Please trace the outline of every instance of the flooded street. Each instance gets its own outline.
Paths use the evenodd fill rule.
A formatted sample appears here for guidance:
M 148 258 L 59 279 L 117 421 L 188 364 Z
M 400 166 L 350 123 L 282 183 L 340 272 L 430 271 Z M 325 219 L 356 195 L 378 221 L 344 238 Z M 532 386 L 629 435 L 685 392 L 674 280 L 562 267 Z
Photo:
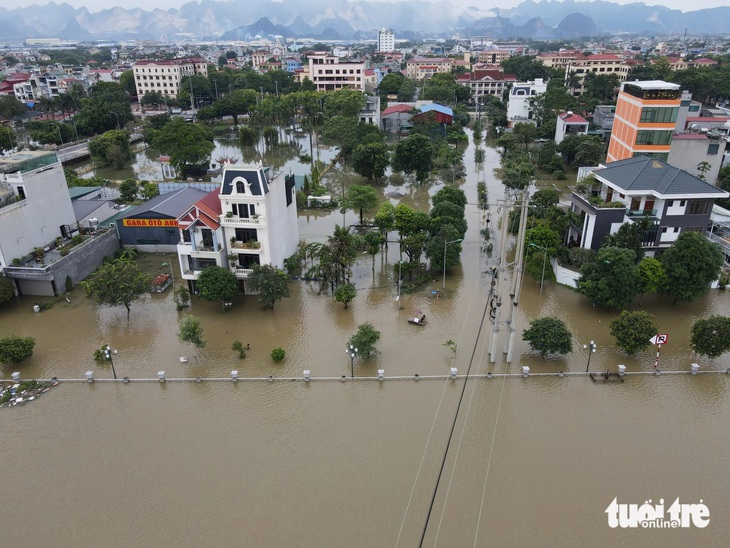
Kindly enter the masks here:
M 517 314 L 514 362 L 507 365 L 502 352 L 505 327 L 500 326 L 497 363 L 488 362 L 492 325 L 483 320 L 493 260 L 482 253 L 479 230 L 484 227 L 483 212 L 476 207 L 476 182 L 487 179 L 492 204 L 503 194 L 491 171 L 500 164 L 497 152 L 488 148 L 484 166 L 473 165 L 473 142 L 465 155 L 468 233 L 463 244 L 462 267 L 447 274 L 445 295 L 437 300 L 430 291 L 441 287 L 441 275 L 417 293 L 398 296 L 391 266 L 398 261 L 397 244 L 377 256 L 362 255 L 352 275 L 359 293 L 348 310 L 311 282 L 292 281 L 290 297 L 263 311 L 254 297 L 242 297 L 229 312 L 220 312 L 220 304 L 194 300 L 191 312 L 202 319 L 207 346 L 200 351 L 177 340 L 179 318 L 171 292 L 134 302 L 128 321 L 124 307 L 97 308 L 77 286 L 69 297 L 43 313 L 33 313 L 34 297 L 22 297 L 0 309 L 0 333 L 36 337 L 34 356 L 20 366 L 2 366 L 3 379 L 20 370 L 22 378 L 81 378 L 90 369 L 99 378 L 111 378 L 110 366 L 95 364 L 92 352 L 106 342 L 118 351 L 113 360 L 119 377 L 152 378 L 162 369 L 168 377 L 228 377 L 235 368 L 241 377 L 300 377 L 306 368 L 315 377 L 350 376 L 350 359 L 342 349 L 361 323 L 369 321 L 382 333 L 378 357 L 353 362 L 355 376 L 372 378 L 361 381 L 266 382 L 62 383 L 28 406 L 0 410 L 0 457 L 7 467 L 1 483 L 7 501 L 2 512 L 4 543 L 46 546 L 418 546 L 434 498 L 424 546 L 651 546 L 724 545 L 730 537 L 730 477 L 725 466 L 730 456 L 728 374 L 626 376 L 625 384 L 593 384 L 587 377 L 480 378 L 455 380 L 377 380 L 378 368 L 388 376 L 447 375 L 451 366 L 464 373 L 519 372 L 524 364 L 534 372 L 585 371 L 588 355 L 581 345 L 596 341 L 590 370 L 603 371 L 624 363 L 629 372 L 654 370 L 654 348 L 630 358 L 614 347 L 608 324 L 617 313 L 594 308 L 587 299 L 566 288 L 525 279 Z M 730 354 L 713 360 L 699 359 L 689 349 L 689 326 L 698 317 L 730 311 L 730 293 L 715 290 L 693 303 L 675 306 L 665 297 L 645 298 L 642 309 L 651 312 L 670 341 L 661 350 L 660 370 L 685 370 L 698 361 L 703 371 L 730 369 Z M 609 528 L 604 511 L 616 496 L 621 503 L 643 504 L 647 499 L 707 504 L 711 517 L 709 527 L 663 530 Z M 574 331 L 574 353 L 547 361 L 532 353 L 520 334 L 532 318 L 557 315 Z M 300 239 L 322 242 L 344 218 L 337 212 L 299 212 Z M 402 201 L 426 211 L 441 182 L 416 188 L 411 184 L 378 186 L 378 193 L 403 193 Z M 333 190 L 359 179 L 338 168 L 324 182 Z M 149 271 L 160 270 L 170 256 L 144 256 Z M 230 347 L 236 338 L 252 346 L 242 361 Z M 417 309 L 430 319 L 424 328 L 406 323 Z M 276 365 L 268 355 L 275 346 L 285 348 L 286 360 Z M 452 427 L 454 432 L 435 498 L 434 490 Z M 457 342 L 456 354 L 443 345 L 448 339 Z M 357 216 L 348 211 L 344 223 L 355 224 Z

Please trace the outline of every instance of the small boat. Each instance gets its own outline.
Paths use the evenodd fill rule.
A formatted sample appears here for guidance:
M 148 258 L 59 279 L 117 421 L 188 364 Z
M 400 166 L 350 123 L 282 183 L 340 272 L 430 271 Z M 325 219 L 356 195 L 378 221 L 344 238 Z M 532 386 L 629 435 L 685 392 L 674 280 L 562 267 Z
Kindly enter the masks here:
M 408 320 L 409 323 L 421 326 L 425 326 L 426 324 L 426 317 L 427 316 L 423 315 L 420 317 L 409 317 Z

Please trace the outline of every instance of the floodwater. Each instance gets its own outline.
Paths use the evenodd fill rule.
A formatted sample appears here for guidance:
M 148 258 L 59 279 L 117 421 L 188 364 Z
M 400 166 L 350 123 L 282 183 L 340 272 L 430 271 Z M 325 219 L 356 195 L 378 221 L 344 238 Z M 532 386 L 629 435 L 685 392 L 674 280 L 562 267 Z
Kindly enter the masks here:
M 63 383 L 28 406 L 0 410 L 0 459 L 5 463 L 2 543 L 47 546 L 418 546 L 427 520 L 425 546 L 660 546 L 725 545 L 730 536 L 727 416 L 729 376 L 724 374 L 628 376 L 623 384 L 594 384 L 584 377 L 538 377 L 455 380 L 320 382 Z M 497 363 L 489 363 L 490 322 L 483 321 L 493 260 L 482 253 L 478 232 L 484 225 L 483 212 L 468 204 L 469 231 L 463 245 L 462 268 L 447 274 L 445 295 L 437 300 L 430 293 L 442 284 L 440 275 L 424 290 L 395 299 L 397 287 L 390 272 L 398 259 L 396 244 L 374 260 L 363 254 L 353 271 L 358 295 L 348 310 L 308 282 L 292 282 L 290 297 L 263 311 L 253 297 L 244 297 L 225 313 L 216 304 L 195 300 L 189 312 L 202 318 L 207 346 L 199 351 L 176 340 L 178 319 L 171 293 L 149 296 L 134 304 L 128 320 L 124 308 L 97 308 L 77 289 L 48 311 L 33 313 L 34 297 L 23 297 L 0 310 L 0 332 L 36 337 L 34 357 L 20 366 L 3 366 L 3 379 L 18 369 L 24 378 L 81 378 L 90 369 L 99 378 L 111 378 L 110 367 L 93 362 L 92 351 L 106 342 L 119 351 L 113 360 L 119 377 L 152 378 L 162 369 L 169 377 L 228 377 L 235 368 L 241 377 L 300 377 L 305 368 L 315 377 L 349 377 L 351 364 L 343 346 L 361 323 L 369 320 L 382 334 L 378 357 L 354 360 L 355 376 L 444 374 L 453 366 L 462 373 L 517 372 L 526 364 L 535 372 L 585 371 L 588 355 L 579 345 L 597 342 L 590 366 L 593 371 L 615 370 L 620 362 L 630 371 L 653 371 L 654 349 L 629 358 L 613 347 L 607 324 L 616 313 L 600 310 L 567 288 L 525 280 L 516 318 L 515 360 L 507 365 L 502 354 L 505 325 L 500 325 Z M 660 370 L 686 370 L 696 361 L 704 370 L 723 371 L 730 367 L 730 355 L 713 360 L 699 359 L 689 351 L 689 325 L 700 316 L 729 311 L 728 292 L 715 291 L 691 304 L 674 306 L 665 298 L 646 298 L 642 308 L 653 313 L 670 341 L 661 349 Z M 673 529 L 611 529 L 604 512 L 615 497 L 622 503 L 705 503 L 710 511 L 710 526 Z M 568 357 L 542 360 L 518 336 L 531 318 L 546 315 L 562 317 L 573 330 L 576 349 Z M 499 159 L 491 148 L 484 167 L 467 162 L 468 179 L 462 185 L 473 205 L 480 176 L 489 180 L 491 202 L 496 204 L 501 189 L 491 174 Z M 342 213 L 301 213 L 300 236 L 308 241 L 323 240 L 342 219 Z M 402 200 L 425 208 L 440 182 L 422 187 L 383 185 L 381 192 L 402 192 Z M 243 361 L 229 348 L 236 338 L 253 347 Z M 151 255 L 142 259 L 152 272 L 170 257 Z M 427 315 L 428 325 L 420 328 L 406 322 L 417 311 Z M 284 347 L 287 359 L 276 365 L 268 356 L 272 348 Z M 336 190 L 342 175 L 335 172 L 327 182 Z M 443 344 L 450 339 L 458 343 L 455 354 Z M 346 213 L 345 224 L 356 223 L 355 213 Z M 450 447 L 442 469 L 442 460 L 453 426 Z

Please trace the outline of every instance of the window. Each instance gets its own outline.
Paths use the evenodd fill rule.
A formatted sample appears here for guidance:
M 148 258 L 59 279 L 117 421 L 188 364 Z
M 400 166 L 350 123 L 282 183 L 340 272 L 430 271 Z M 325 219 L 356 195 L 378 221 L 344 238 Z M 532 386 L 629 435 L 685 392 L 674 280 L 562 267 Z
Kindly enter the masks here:
M 241 194 L 245 194 L 245 186 L 243 182 L 242 181 L 238 181 L 236 184 L 236 189 L 237 193 Z M 234 207 L 235 209 L 235 205 L 234 203 Z
M 250 269 L 254 265 L 259 265 L 260 263 L 259 254 L 238 254 L 238 261 L 241 268 L 246 269 Z
M 710 155 L 717 155 L 719 150 L 719 144 L 713 143 L 708 146 L 707 154 Z
M 644 107 L 641 113 L 640 122 L 645 123 L 672 123 L 676 122 L 678 112 L 678 108 L 674 107 Z
M 17 187 L 16 187 L 18 195 L 18 198 L 21 200 L 26 199 L 26 196 L 25 191 L 23 186 L 19 186 Z
M 237 241 L 247 242 L 252 241 L 258 241 L 257 234 L 257 229 L 239 228 L 235 228 L 235 236 Z
M 673 130 L 639 130 L 637 134 L 636 143 L 638 145 L 666 145 L 671 143 Z
M 708 213 L 709 209 L 709 201 L 691 201 L 687 207 L 686 214 L 691 215 L 703 215 Z

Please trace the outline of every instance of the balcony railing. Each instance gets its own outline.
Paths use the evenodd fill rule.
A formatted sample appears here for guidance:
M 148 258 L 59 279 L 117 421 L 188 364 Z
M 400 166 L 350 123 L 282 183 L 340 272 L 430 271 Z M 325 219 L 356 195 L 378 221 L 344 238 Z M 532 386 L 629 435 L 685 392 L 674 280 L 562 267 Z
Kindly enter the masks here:
M 625 214 L 629 217 L 650 216 L 657 216 L 657 209 L 651 210 L 633 210 L 627 209 Z
M 249 241 L 247 242 L 235 241 L 231 243 L 231 247 L 235 249 L 250 249 L 257 250 L 261 248 L 261 242 L 257 241 Z
M 253 271 L 252 269 L 248 269 L 244 268 L 236 267 L 235 272 L 236 275 L 242 277 L 247 278 Z
M 254 218 L 226 217 L 225 215 L 221 215 L 220 220 L 222 225 L 259 225 L 263 223 L 263 217 L 259 216 Z
M 0 204 L 0 213 L 4 213 L 23 207 L 28 203 L 28 199 L 20 199 L 18 200 L 9 200 L 2 204 Z

